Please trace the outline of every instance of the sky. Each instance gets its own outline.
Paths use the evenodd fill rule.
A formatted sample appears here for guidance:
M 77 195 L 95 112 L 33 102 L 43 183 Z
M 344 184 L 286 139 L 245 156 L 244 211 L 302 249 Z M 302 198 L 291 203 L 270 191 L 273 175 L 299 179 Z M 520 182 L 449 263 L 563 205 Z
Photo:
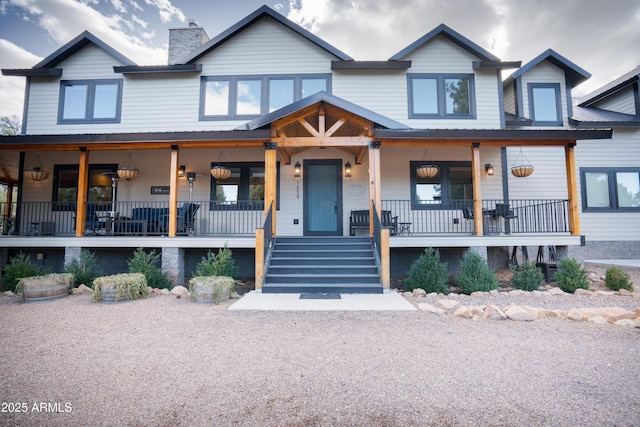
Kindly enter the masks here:
M 166 65 L 169 28 L 186 27 L 190 19 L 195 19 L 212 38 L 265 4 L 357 60 L 386 60 L 443 22 L 448 26 L 505 61 L 521 60 L 524 64 L 549 48 L 554 50 L 590 73 L 592 77 L 574 90 L 574 96 L 582 96 L 640 65 L 640 0 L 196 0 L 0 0 L 0 68 L 30 68 L 86 29 L 139 65 Z M 22 116 L 25 77 L 0 76 L 0 116 Z

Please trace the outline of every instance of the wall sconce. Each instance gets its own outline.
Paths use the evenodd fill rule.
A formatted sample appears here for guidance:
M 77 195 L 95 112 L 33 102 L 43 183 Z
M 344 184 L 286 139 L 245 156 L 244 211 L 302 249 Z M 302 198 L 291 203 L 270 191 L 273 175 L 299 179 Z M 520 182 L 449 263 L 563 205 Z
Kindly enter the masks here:
M 294 177 L 299 178 L 301 175 L 301 166 L 299 162 L 296 162 L 295 166 L 294 167 Z
M 178 169 L 178 177 L 180 178 L 184 178 L 185 176 L 186 170 L 186 166 L 184 165 L 180 165 Z
M 350 162 L 347 161 L 345 164 L 345 168 L 344 171 L 345 177 L 350 178 L 352 175 L 352 171 Z
M 494 174 L 494 170 L 493 166 L 489 163 L 486 163 L 485 166 L 485 174 L 488 176 L 493 176 Z

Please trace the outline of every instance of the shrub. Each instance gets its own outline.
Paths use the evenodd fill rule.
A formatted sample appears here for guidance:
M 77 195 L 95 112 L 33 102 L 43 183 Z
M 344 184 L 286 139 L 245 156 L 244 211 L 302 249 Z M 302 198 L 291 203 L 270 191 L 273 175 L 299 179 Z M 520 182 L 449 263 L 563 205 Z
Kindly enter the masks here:
M 225 276 L 233 278 L 236 278 L 236 267 L 232 252 L 225 244 L 224 248 L 219 249 L 216 255 L 212 251 L 208 251 L 207 255 L 203 257 L 196 267 L 196 276 Z
M 158 266 L 157 266 L 160 261 L 160 254 L 158 254 L 153 250 L 147 254 L 142 247 L 138 247 L 134 253 L 134 256 L 128 261 L 129 273 L 141 273 L 146 277 L 147 285 L 153 288 L 170 288 L 171 284 L 165 272 L 164 274 Z
M 468 294 L 478 291 L 486 292 L 492 290 L 497 289 L 499 282 L 497 277 L 494 272 L 490 269 L 485 259 L 479 253 L 468 250 L 464 253 L 461 265 L 461 273 L 457 276 L 456 281 L 462 292 Z
M 409 291 L 418 288 L 424 289 L 428 293 L 434 292 L 448 294 L 448 284 L 447 263 L 441 262 L 439 250 L 431 248 L 426 248 L 424 252 L 411 266 L 408 272 L 408 277 L 405 282 L 405 289 Z
M 514 288 L 527 291 L 537 290 L 544 281 L 544 276 L 540 268 L 530 261 L 525 261 L 521 267 L 517 269 L 513 269 L 513 275 L 511 281 Z
M 41 275 L 45 273 L 44 269 L 33 261 L 29 255 L 20 252 L 17 256 L 11 258 L 8 264 L 3 268 L 4 272 L 2 290 L 8 290 L 15 291 L 19 279 L 29 277 Z
M 74 277 L 74 281 L 76 285 L 84 284 L 86 286 L 91 287 L 93 280 L 101 274 L 98 265 L 97 260 L 94 253 L 86 249 L 82 249 L 78 258 L 73 259 L 64 265 L 64 272 L 71 273 Z
M 146 298 L 148 295 L 148 285 L 144 274 L 140 273 L 125 273 L 115 275 L 98 277 L 93 281 L 92 290 L 92 302 L 99 302 L 103 300 L 102 290 L 112 289 L 116 289 L 115 301 L 123 300 L 127 299 L 134 300 L 141 298 Z
M 605 283 L 606 287 L 612 290 L 617 291 L 624 289 L 629 291 L 633 290 L 633 285 L 630 279 L 630 275 L 619 267 L 615 266 L 610 266 L 612 267 L 607 268 L 605 275 Z
M 558 269 L 555 274 L 554 278 L 560 288 L 566 292 L 573 293 L 577 288 L 589 289 L 588 273 L 580 263 L 575 258 L 563 258 L 558 263 Z

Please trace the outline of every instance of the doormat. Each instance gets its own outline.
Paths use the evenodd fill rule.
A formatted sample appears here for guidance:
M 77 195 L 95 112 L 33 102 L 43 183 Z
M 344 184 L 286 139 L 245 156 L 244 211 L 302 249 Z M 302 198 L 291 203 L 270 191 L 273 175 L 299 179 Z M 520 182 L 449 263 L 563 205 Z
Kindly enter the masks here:
M 341 299 L 341 295 L 336 293 L 301 293 L 300 295 L 300 299 Z

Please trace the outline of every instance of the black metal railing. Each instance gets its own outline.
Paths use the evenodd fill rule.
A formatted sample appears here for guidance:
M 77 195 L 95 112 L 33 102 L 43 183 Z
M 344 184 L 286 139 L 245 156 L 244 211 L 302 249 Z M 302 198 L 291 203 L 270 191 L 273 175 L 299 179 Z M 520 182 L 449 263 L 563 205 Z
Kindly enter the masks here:
M 270 252 L 269 252 L 272 247 L 273 243 L 273 216 L 272 212 L 273 208 L 273 204 L 269 209 L 264 221 L 263 227 L 264 245 L 264 265 L 267 266 L 267 260 L 269 256 Z
M 382 240 L 381 236 L 382 224 L 379 215 L 378 215 L 375 202 L 372 201 L 373 211 L 373 243 L 376 253 L 379 264 L 381 259 L 382 253 L 381 254 L 382 247 Z
M 568 199 L 533 199 L 504 201 L 496 199 L 482 200 L 483 224 L 483 234 L 548 233 L 564 233 L 569 232 L 568 218 Z M 474 213 L 472 200 L 455 200 L 444 204 L 437 202 L 430 202 L 417 204 L 410 200 L 382 200 L 382 210 L 390 210 L 393 216 L 397 216 L 400 227 L 399 235 L 428 234 L 472 234 L 474 230 Z

